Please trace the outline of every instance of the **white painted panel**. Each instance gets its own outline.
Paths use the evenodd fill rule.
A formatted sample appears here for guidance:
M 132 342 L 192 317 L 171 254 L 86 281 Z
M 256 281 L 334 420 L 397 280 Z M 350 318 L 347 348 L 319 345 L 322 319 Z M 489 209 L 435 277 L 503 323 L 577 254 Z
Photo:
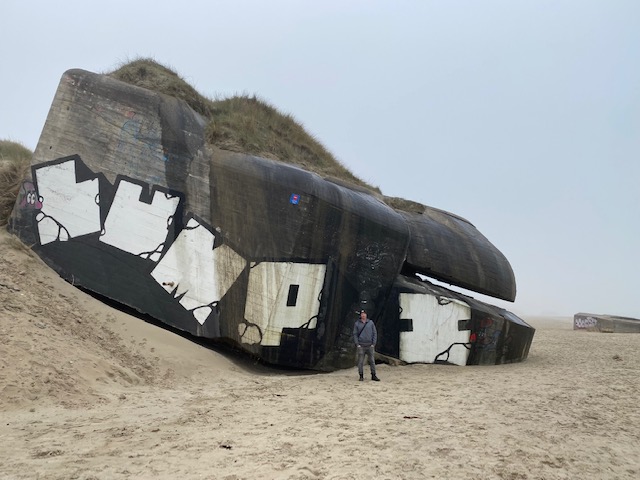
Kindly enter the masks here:
M 261 345 L 276 346 L 280 344 L 281 331 L 285 328 L 298 328 L 305 324 L 319 312 L 319 298 L 324 282 L 326 266 L 317 264 L 287 263 L 276 263 L 264 262 L 253 267 L 250 272 L 245 317 L 250 322 L 257 325 L 263 333 Z M 290 285 L 299 285 L 296 306 L 287 306 Z M 246 343 L 252 343 L 251 339 L 242 337 L 242 341 Z M 310 323 L 309 328 L 315 328 L 315 319 Z
M 402 318 L 412 319 L 413 325 L 413 332 L 400 332 L 400 360 L 412 363 L 432 363 L 437 355 L 446 350 L 452 343 L 466 343 L 469 339 L 469 331 L 458 331 L 458 320 L 470 319 L 470 307 L 466 304 L 453 299 L 445 305 L 440 305 L 436 296 L 421 294 L 411 294 L 401 293 L 399 300 L 402 311 Z M 469 351 L 463 345 L 457 345 L 450 350 L 449 362 L 459 365 L 466 365 Z
M 55 241 L 67 241 L 69 238 L 67 232 L 62 228 L 50 217 L 48 217 L 41 212 L 37 212 L 36 219 L 38 223 L 38 227 L 40 242 L 43 245 Z
M 253 345 L 253 344 L 260 343 L 261 339 L 261 335 L 260 331 L 258 327 L 254 325 L 249 325 L 245 323 L 240 323 L 238 326 L 238 334 L 241 339 L 242 343 Z
M 193 310 L 193 315 L 199 323 L 203 324 L 211 311 L 208 305 L 221 299 L 238 277 L 246 265 L 245 260 L 228 246 L 223 245 L 213 250 L 215 236 L 192 218 L 171 246 L 165 255 L 151 273 L 152 277 L 168 292 L 173 292 L 176 288 L 175 297 L 183 295 L 179 302 L 186 310 Z
M 219 300 L 223 297 L 246 267 L 247 263 L 244 258 L 239 255 L 231 248 L 224 244 L 213 250 L 213 254 L 215 270 L 215 278 L 213 295 Z
M 120 181 L 112 204 L 105 222 L 104 232 L 101 237 L 101 241 L 127 252 L 157 261 L 167 236 L 170 223 L 180 201 L 179 197 L 171 196 L 159 191 L 155 192 L 150 205 L 140 201 L 143 186 L 125 181 Z
M 64 241 L 67 236 L 62 230 L 66 230 L 69 238 L 100 231 L 100 211 L 98 202 L 99 188 L 99 182 L 96 178 L 76 184 L 75 159 L 65 162 L 38 168 L 35 173 L 38 186 L 38 193 L 42 200 L 42 207 L 38 229 L 41 244 L 43 245 L 57 240 Z

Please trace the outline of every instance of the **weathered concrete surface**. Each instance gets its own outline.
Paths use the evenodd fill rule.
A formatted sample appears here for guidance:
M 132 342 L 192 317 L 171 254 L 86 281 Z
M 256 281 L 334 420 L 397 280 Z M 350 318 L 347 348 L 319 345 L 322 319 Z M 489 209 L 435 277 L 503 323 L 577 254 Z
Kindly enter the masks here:
M 574 330 L 584 330 L 611 333 L 640 333 L 640 319 L 610 315 L 585 313 L 578 313 L 574 315 Z
M 515 277 L 508 261 L 502 253 L 469 222 L 461 217 L 438 209 L 427 207 L 422 214 L 402 212 L 410 228 L 411 238 L 405 264 L 405 271 L 412 270 L 439 280 L 504 300 L 513 301 L 516 296 L 516 286 Z
M 430 208 L 421 216 L 398 212 L 367 193 L 341 185 L 299 168 L 266 159 L 214 149 L 203 142 L 205 121 L 182 101 L 80 70 L 64 73 L 32 161 L 32 174 L 21 189 L 39 200 L 29 203 L 18 198 L 10 227 L 65 279 L 198 336 L 230 341 L 270 363 L 327 370 L 353 365 L 352 327 L 358 309 L 365 307 L 381 329 L 380 353 L 408 362 L 446 362 L 460 364 L 493 364 L 526 359 L 534 330 L 514 315 L 413 277 L 418 272 L 503 299 L 515 297 L 515 281 L 509 262 L 471 224 L 451 214 Z

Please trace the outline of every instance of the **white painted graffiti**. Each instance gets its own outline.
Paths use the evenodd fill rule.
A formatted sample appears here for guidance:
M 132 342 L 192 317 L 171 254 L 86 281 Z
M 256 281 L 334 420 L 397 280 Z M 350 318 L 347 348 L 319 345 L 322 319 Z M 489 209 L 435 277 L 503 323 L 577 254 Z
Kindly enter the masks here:
M 418 362 L 431 363 L 436 356 L 453 344 L 466 344 L 469 340 L 470 331 L 458 331 L 458 320 L 470 318 L 470 307 L 465 303 L 452 299 L 447 303 L 434 295 L 401 293 L 399 297 L 400 303 L 404 317 L 413 319 L 413 331 L 407 332 L 400 332 L 400 359 L 411 363 Z M 465 347 L 461 346 L 450 352 L 449 362 L 459 365 L 466 365 L 469 352 Z
M 197 321 L 203 325 L 212 310 L 213 304 L 221 299 L 236 280 L 246 265 L 246 261 L 228 246 L 224 245 L 214 248 L 215 235 L 194 219 L 190 219 L 186 227 L 179 235 L 157 266 L 151 273 L 152 277 L 168 292 L 172 293 L 175 298 L 179 298 L 179 303 L 186 309 L 192 312 Z
M 34 167 L 35 185 L 25 185 L 25 201 L 21 208 L 36 209 L 35 217 L 41 245 L 65 241 L 85 235 L 95 234 L 99 242 L 153 263 L 149 275 L 201 325 L 205 324 L 218 304 L 248 267 L 248 261 L 228 245 L 216 239 L 216 234 L 189 213 L 186 226 L 173 238 L 182 200 L 181 194 L 171 194 L 166 189 L 118 176 L 111 204 L 103 206 L 102 218 L 100 198 L 111 198 L 109 193 L 101 194 L 98 176 L 86 168 L 79 157 L 71 157 Z M 315 329 L 326 272 L 326 265 L 284 262 L 255 263 L 249 272 L 244 315 L 238 326 L 238 335 L 242 343 L 279 346 L 284 328 Z M 78 181 L 78 170 L 83 171 L 86 180 Z
M 76 182 L 76 161 L 72 159 L 65 162 L 42 167 L 35 170 L 39 198 L 42 203 L 41 211 L 36 215 L 38 233 L 42 245 L 57 241 L 64 241 L 79 236 L 100 231 L 99 183 L 97 177 L 83 182 Z
M 259 343 L 266 346 L 276 346 L 280 344 L 281 331 L 286 328 L 316 328 L 316 316 L 319 310 L 320 295 L 324 282 L 326 266 L 322 264 L 308 264 L 285 262 L 265 262 L 254 265 L 250 272 L 248 290 L 245 309 L 245 317 L 249 324 L 239 324 L 239 333 L 242 342 L 249 344 Z
M 143 189 L 141 185 L 121 180 L 118 184 L 117 190 L 106 219 L 100 241 L 113 246 L 119 249 L 154 261 L 158 261 L 175 213 L 180 201 L 179 197 L 155 190 L 151 204 L 147 204 L 140 201 Z
M 595 318 L 590 316 L 588 317 L 578 317 L 574 318 L 574 327 L 577 329 L 585 329 L 597 327 L 599 321 Z

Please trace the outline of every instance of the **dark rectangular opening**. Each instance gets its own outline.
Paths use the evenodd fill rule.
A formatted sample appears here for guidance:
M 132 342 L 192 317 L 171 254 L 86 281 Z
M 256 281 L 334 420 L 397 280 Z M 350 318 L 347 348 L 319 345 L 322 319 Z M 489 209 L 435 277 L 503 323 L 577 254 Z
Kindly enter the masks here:
M 412 332 L 413 330 L 413 320 L 411 319 L 406 319 L 400 318 L 399 321 L 399 331 L 402 332 Z
M 299 289 L 299 285 L 294 284 L 290 284 L 289 291 L 287 301 L 287 306 L 296 306 L 298 293 Z
M 458 320 L 458 330 L 461 331 L 468 330 L 472 329 L 470 327 L 471 319 L 466 319 L 462 320 Z

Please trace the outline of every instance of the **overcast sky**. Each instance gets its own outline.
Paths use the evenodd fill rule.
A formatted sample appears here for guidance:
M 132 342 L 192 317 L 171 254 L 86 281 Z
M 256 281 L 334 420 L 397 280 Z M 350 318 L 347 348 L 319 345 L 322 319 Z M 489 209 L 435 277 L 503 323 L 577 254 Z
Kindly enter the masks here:
M 0 138 L 17 141 L 34 150 L 61 75 L 71 67 L 106 73 L 137 57 L 151 57 L 175 70 L 202 94 L 212 98 L 240 93 L 255 94 L 296 119 L 356 175 L 390 195 L 410 199 L 466 217 L 511 261 L 519 293 L 514 304 L 476 296 L 521 315 L 572 315 L 578 311 L 640 317 L 640 7 L 639 0 L 365 1 L 260 1 L 51 1 L 2 0 L 0 38 Z

